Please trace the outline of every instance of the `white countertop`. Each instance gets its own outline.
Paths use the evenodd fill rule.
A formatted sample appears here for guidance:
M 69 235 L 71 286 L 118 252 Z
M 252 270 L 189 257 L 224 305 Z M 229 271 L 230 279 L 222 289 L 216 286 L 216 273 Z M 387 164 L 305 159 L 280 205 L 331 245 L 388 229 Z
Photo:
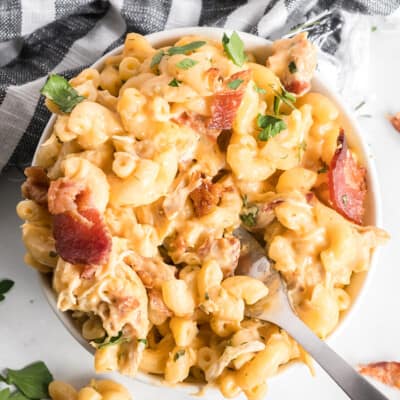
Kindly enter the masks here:
M 361 126 L 376 162 L 383 203 L 383 227 L 390 232 L 392 239 L 380 252 L 377 269 L 373 281 L 358 310 L 338 336 L 331 343 L 332 347 L 348 361 L 353 364 L 384 360 L 400 360 L 400 264 L 400 186 L 399 182 L 400 160 L 400 134 L 395 131 L 385 118 L 385 114 L 400 111 L 400 78 L 400 41 L 397 32 L 383 29 L 379 29 L 371 35 L 371 61 L 369 78 L 370 100 L 365 109 L 373 118 L 360 118 Z M 15 214 L 15 206 L 20 197 L 21 175 L 15 172 L 0 176 L 0 279 L 9 278 L 16 282 L 15 286 L 6 296 L 6 300 L 0 303 L 0 373 L 5 367 L 20 368 L 36 360 L 44 360 L 56 379 L 66 380 L 77 386 L 82 385 L 94 376 L 92 356 L 81 347 L 63 327 L 44 299 L 35 272 L 24 265 L 22 258 L 24 253 L 20 238 L 19 226 L 21 222 Z M 316 375 L 313 379 L 305 366 L 296 366 L 270 381 L 268 399 L 342 400 L 347 398 L 325 373 L 316 367 Z M 136 400 L 153 400 L 162 393 L 164 400 L 194 398 L 172 389 L 153 387 L 116 375 L 113 377 L 125 384 Z M 400 399 L 400 390 L 391 389 L 378 383 L 376 384 L 391 400 Z M 222 396 L 213 391 L 208 391 L 206 399 L 221 399 Z

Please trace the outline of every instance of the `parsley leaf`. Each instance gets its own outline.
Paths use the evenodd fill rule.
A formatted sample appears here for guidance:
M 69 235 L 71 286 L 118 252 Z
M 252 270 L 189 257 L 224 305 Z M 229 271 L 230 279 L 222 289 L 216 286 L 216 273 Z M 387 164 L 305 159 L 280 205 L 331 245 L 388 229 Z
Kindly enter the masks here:
M 283 130 L 287 128 L 286 123 L 281 119 L 273 116 L 267 115 L 263 115 L 259 114 L 257 118 L 257 123 L 258 127 L 262 128 L 262 129 L 257 138 L 262 141 L 266 141 L 275 136 Z
M 152 69 L 157 66 L 160 62 L 162 58 L 165 54 L 163 50 L 161 50 L 155 54 L 152 58 L 150 65 L 151 70 Z
M 377 30 L 377 26 L 372 26 L 371 28 L 371 32 L 375 32 Z
M 184 58 L 176 64 L 176 68 L 177 67 L 181 69 L 186 70 L 193 67 L 194 65 L 198 64 L 198 61 L 188 58 Z
M 107 342 L 107 338 L 104 339 L 101 343 L 95 342 L 99 344 L 97 347 L 99 349 L 112 345 L 114 345 L 122 343 L 126 341 L 126 338 L 122 337 L 122 332 L 121 330 L 117 336 L 110 337 L 110 338 Z
M 288 68 L 290 72 L 291 74 L 292 72 L 292 74 L 297 72 L 297 67 L 295 62 L 293 61 L 292 61 L 288 64 Z
M 223 35 L 222 42 L 224 50 L 227 55 L 235 65 L 240 66 L 245 62 L 247 58 L 244 52 L 244 45 L 238 34 L 234 31 L 229 39 L 225 32 Z
M 286 104 L 293 109 L 295 109 L 294 103 L 296 102 L 296 98 L 292 93 L 288 92 L 282 87 L 282 93 L 280 93 L 271 86 L 271 87 L 275 94 L 282 102 Z
M 16 370 L 8 369 L 7 374 L 7 383 L 15 385 L 19 391 L 20 391 L 27 397 L 33 399 L 49 398 L 48 387 L 49 383 L 53 381 L 53 377 L 45 364 L 41 360 L 28 366 L 20 370 Z M 20 395 L 14 397 L 21 399 Z M 11 398 L 13 398 L 14 394 Z
M 75 106 L 79 103 L 85 99 L 85 97 L 79 95 L 77 91 L 73 88 L 65 78 L 61 76 L 56 74 L 51 74 L 40 92 L 42 94 L 47 98 L 51 100 L 58 106 L 60 110 L 66 113 L 70 113 Z
M 247 195 L 244 195 L 242 200 L 243 202 L 243 211 L 239 216 L 242 222 L 246 225 L 250 227 L 255 226 L 257 221 L 258 209 L 259 208 L 255 205 L 250 205 L 248 201 Z
M 168 55 L 183 54 L 187 54 L 187 53 L 197 49 L 205 45 L 207 43 L 204 41 L 195 41 L 182 46 L 175 46 L 168 49 L 167 53 Z
M 275 115 L 279 115 L 280 113 L 281 99 L 277 96 L 275 96 L 274 99 L 273 107 L 274 113 Z
M 5 280 L 0 281 L 0 301 L 4 300 L 5 298 L 4 294 L 5 295 L 14 285 L 14 283 L 13 281 L 8 279 L 3 279 Z
M 145 338 L 139 338 L 137 339 L 138 343 L 141 343 L 145 345 L 146 347 L 147 345 L 147 339 Z
M 16 391 L 14 392 L 13 392 L 9 398 L 9 400 L 30 400 L 20 392 Z
M 176 361 L 181 357 L 184 356 L 185 352 L 185 351 L 183 348 L 182 350 L 178 350 L 175 354 L 173 360 Z
M 178 80 L 175 78 L 173 78 L 168 84 L 169 86 L 174 87 L 179 87 L 182 82 Z
M 325 163 L 317 172 L 319 174 L 325 173 L 328 172 L 328 167 Z
M 254 84 L 254 88 L 257 93 L 262 94 L 266 94 L 266 90 Z
M 236 79 L 232 81 L 227 84 L 227 86 L 231 89 L 235 90 L 240 86 L 243 81 L 242 79 Z
M 6 388 L 0 391 L 0 400 L 8 400 L 10 397 L 10 390 L 7 388 Z

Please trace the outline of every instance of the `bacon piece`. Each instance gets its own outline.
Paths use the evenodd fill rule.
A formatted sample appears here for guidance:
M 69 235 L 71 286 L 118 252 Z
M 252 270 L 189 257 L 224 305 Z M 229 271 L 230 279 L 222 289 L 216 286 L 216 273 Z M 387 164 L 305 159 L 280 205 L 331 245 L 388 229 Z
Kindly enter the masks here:
M 198 249 L 198 254 L 202 263 L 206 260 L 216 260 L 218 263 L 223 273 L 225 278 L 233 275 L 234 272 L 238 264 L 240 253 L 240 240 L 233 236 L 231 237 L 226 237 L 217 239 L 210 241 L 208 238 Z
M 275 41 L 272 46 L 272 54 L 267 60 L 267 65 L 281 80 L 286 90 L 300 96 L 304 95 L 311 87 L 311 80 L 315 71 L 317 63 L 317 52 L 316 48 L 307 38 L 307 32 L 302 32 L 291 38 L 283 39 Z
M 191 192 L 190 197 L 193 202 L 194 212 L 197 217 L 201 217 L 210 213 L 214 210 L 216 206 L 219 202 L 222 194 L 223 188 L 220 184 L 214 184 L 208 180 L 203 180 L 201 185 Z
M 161 291 L 158 289 L 149 289 L 148 294 L 149 304 L 148 302 L 149 310 L 149 319 L 152 323 L 156 325 L 160 325 L 166 321 L 166 319 L 172 316 L 172 312 L 168 309 L 163 300 Z
M 181 114 L 177 117 L 173 121 L 181 125 L 185 125 L 189 127 L 199 134 L 204 135 L 215 141 L 221 132 L 221 130 L 217 129 L 213 129 L 207 126 L 207 118 L 200 114 L 186 111 Z
M 111 249 L 111 237 L 107 228 L 98 210 L 92 208 L 90 209 L 81 210 L 79 214 L 73 211 L 68 211 L 55 215 L 53 219 L 53 235 L 56 242 L 55 246 L 57 251 L 61 258 L 70 263 L 75 264 L 88 264 L 99 265 L 107 262 Z M 87 223 L 82 222 L 83 218 Z
M 358 224 L 362 224 L 364 212 L 364 201 L 367 193 L 365 177 L 366 173 L 366 169 L 357 164 L 348 148 L 343 128 L 339 134 L 337 141 L 337 148 L 330 164 L 328 175 L 328 181 L 330 196 L 330 200 L 335 210 L 348 219 Z
M 32 166 L 32 167 L 25 168 L 24 173 L 27 178 L 27 180 L 21 185 L 22 195 L 26 198 L 34 201 L 41 206 L 47 208 L 48 199 L 47 195 L 50 182 L 48 177 L 44 168 L 40 167 L 36 167 Z
M 389 115 L 389 120 L 392 124 L 395 129 L 399 132 L 400 132 L 400 112 L 397 113 L 397 114 L 390 116 Z
M 74 181 L 68 178 L 60 178 L 51 182 L 48 192 L 48 204 L 49 212 L 54 215 L 63 213 L 67 211 L 77 211 L 82 209 L 93 208 L 89 191 L 82 182 Z
M 211 107 L 212 116 L 208 123 L 207 127 L 210 129 L 232 129 L 232 124 L 242 100 L 248 81 L 249 83 L 251 71 L 249 70 L 244 71 L 240 71 L 232 75 L 224 84 L 224 89 L 215 94 Z M 228 84 L 239 79 L 243 81 L 237 89 L 230 89 Z
M 371 363 L 366 365 L 362 365 L 358 368 L 360 373 L 374 378 L 386 384 L 400 389 L 400 362 L 381 362 Z

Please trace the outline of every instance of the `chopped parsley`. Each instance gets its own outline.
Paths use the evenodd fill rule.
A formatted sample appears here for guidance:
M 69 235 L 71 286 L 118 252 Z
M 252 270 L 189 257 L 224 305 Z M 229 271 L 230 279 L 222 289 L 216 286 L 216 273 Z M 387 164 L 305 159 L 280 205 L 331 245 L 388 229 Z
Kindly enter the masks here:
M 147 339 L 145 338 L 139 338 L 138 337 L 137 342 L 145 345 L 146 347 L 147 345 Z
M 280 113 L 281 100 L 280 97 L 276 96 L 274 98 L 273 108 L 274 112 L 275 115 L 279 115 Z
M 243 211 L 239 216 L 241 220 L 246 226 L 251 227 L 256 225 L 258 212 L 259 211 L 257 206 L 255 205 L 251 205 L 248 201 L 246 194 L 243 198 Z
M 235 90 L 240 86 L 243 81 L 242 79 L 236 79 L 232 81 L 227 84 L 227 86 L 231 89 Z
M 371 28 L 371 32 L 375 32 L 377 30 L 377 26 L 372 26 Z
M 182 46 L 175 46 L 168 49 L 167 54 L 169 55 L 182 54 L 186 54 L 201 47 L 205 45 L 207 43 L 204 41 L 195 41 Z
M 260 87 L 255 84 L 254 83 L 254 88 L 257 93 L 262 94 L 266 94 L 266 90 Z
M 290 72 L 291 73 L 293 74 L 297 72 L 297 67 L 295 62 L 293 61 L 292 61 L 288 64 L 288 68 Z
M 267 141 L 278 134 L 282 131 L 287 128 L 286 123 L 281 119 L 273 116 L 267 115 L 263 115 L 259 114 L 257 118 L 257 123 L 258 127 L 262 129 L 258 135 L 258 139 L 262 141 Z
M 178 80 L 175 78 L 173 78 L 168 84 L 169 86 L 174 87 L 179 87 L 182 82 Z
M 188 58 L 184 58 L 176 64 L 176 68 L 177 67 L 181 69 L 186 70 L 191 68 L 195 65 L 198 64 L 198 61 Z
M 108 346 L 113 345 L 119 344 L 125 342 L 126 340 L 127 339 L 122 336 L 122 331 L 120 331 L 117 336 L 111 337 L 107 341 L 107 337 L 102 339 L 96 340 L 93 341 L 98 344 L 97 348 L 100 349 Z
M 241 67 L 247 58 L 244 49 L 244 45 L 238 34 L 234 31 L 229 38 L 226 33 L 223 34 L 222 43 L 224 50 L 228 57 L 234 64 Z
M 7 279 L 5 279 L 0 281 L 0 302 L 4 300 L 5 298 L 5 294 L 11 290 L 11 289 L 14 285 L 14 281 Z
M 40 91 L 45 97 L 54 102 L 61 111 L 66 113 L 70 113 L 75 106 L 79 103 L 85 99 L 85 97 L 81 96 L 77 92 L 64 77 L 56 74 L 51 74 L 45 84 Z
M 183 348 L 182 350 L 178 350 L 174 355 L 173 361 L 174 359 L 175 363 L 179 358 L 185 355 L 185 351 Z
M 294 103 L 296 102 L 296 98 L 292 93 L 288 92 L 282 87 L 282 93 L 276 90 L 271 86 L 271 87 L 275 94 L 282 102 L 286 104 L 293 109 L 295 108 Z
M 165 54 L 163 50 L 161 50 L 155 54 L 152 58 L 150 65 L 151 70 L 152 69 L 157 66 L 160 62 L 162 58 Z

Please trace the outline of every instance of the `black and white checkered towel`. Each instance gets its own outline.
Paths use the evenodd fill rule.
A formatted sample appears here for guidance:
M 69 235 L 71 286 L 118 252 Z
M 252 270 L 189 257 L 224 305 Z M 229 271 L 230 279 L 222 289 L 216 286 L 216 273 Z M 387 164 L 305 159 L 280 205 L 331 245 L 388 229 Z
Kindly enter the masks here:
M 92 63 L 106 52 L 122 43 L 125 32 L 137 32 L 143 34 L 184 26 L 215 26 L 249 32 L 264 37 L 274 39 L 298 30 L 307 30 L 312 40 L 321 48 L 323 57 L 331 66 L 326 68 L 326 78 L 339 77 L 335 83 L 339 90 L 355 86 L 353 58 L 360 64 L 367 39 L 364 34 L 370 29 L 360 29 L 366 19 L 358 15 L 389 15 L 400 7 L 400 0 L 196 0 L 0 0 L 0 172 L 6 165 L 21 168 L 30 163 L 35 147 L 50 115 L 43 105 L 43 98 L 38 94 L 49 72 L 58 73 L 70 77 Z M 348 46 L 357 37 L 358 41 L 355 52 Z

